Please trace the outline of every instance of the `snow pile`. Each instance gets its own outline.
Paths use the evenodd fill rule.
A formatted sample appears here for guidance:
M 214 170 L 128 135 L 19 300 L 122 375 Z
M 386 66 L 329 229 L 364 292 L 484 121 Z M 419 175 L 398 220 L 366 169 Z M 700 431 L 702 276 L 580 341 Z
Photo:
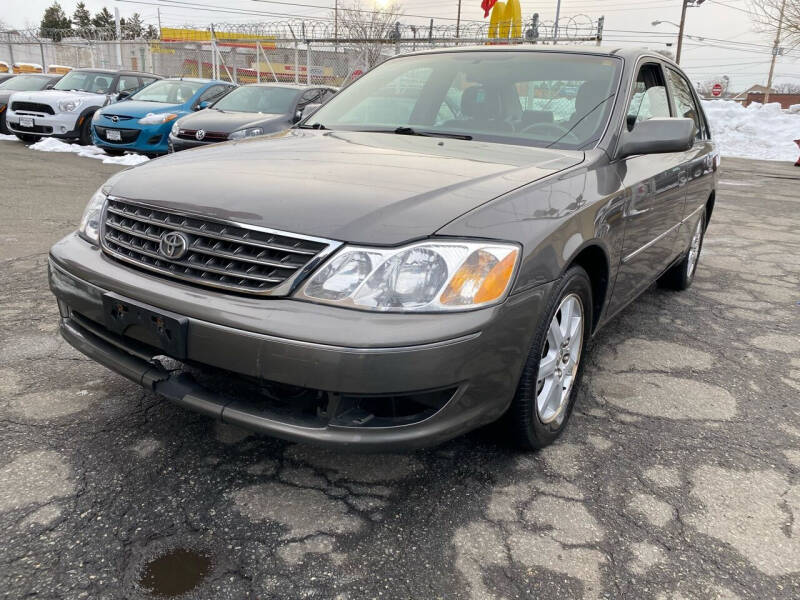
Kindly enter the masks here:
M 46 152 L 66 152 L 78 154 L 78 156 L 99 159 L 105 164 L 113 164 L 127 166 L 134 166 L 149 160 L 146 156 L 135 154 L 127 154 L 122 156 L 114 157 L 108 155 L 101 149 L 95 146 L 82 146 L 78 144 L 69 144 L 55 138 L 46 137 L 30 146 L 31 149 Z
M 753 103 L 746 108 L 736 102 L 728 100 L 703 101 L 703 108 L 710 122 L 713 137 L 720 149 L 722 156 L 726 156 L 770 160 L 796 161 L 800 153 L 800 149 L 793 141 L 800 138 L 800 114 L 782 110 L 779 103 L 762 104 Z
M 0 134 L 0 141 L 13 141 L 17 142 L 18 138 L 14 135 L 10 135 Z

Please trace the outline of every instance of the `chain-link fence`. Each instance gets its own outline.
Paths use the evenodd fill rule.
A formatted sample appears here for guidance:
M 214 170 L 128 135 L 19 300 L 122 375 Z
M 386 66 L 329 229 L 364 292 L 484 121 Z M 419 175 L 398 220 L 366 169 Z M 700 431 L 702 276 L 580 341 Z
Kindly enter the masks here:
M 501 41 L 488 38 L 488 24 L 474 22 L 452 26 L 390 24 L 373 37 L 356 37 L 326 21 L 292 21 L 246 25 L 210 25 L 207 29 L 161 28 L 155 39 L 116 39 L 116 31 L 107 29 L 42 31 L 16 31 L 0 32 L 0 60 L 11 65 L 25 63 L 40 66 L 44 71 L 55 65 L 76 68 L 121 68 L 155 73 L 167 77 L 174 76 L 216 78 L 240 84 L 271 81 L 304 84 L 322 84 L 341 86 L 392 55 L 429 48 L 463 45 L 504 43 L 509 44 L 566 42 L 601 43 L 603 20 L 574 17 L 560 20 L 558 29 L 551 23 L 542 23 L 535 14 L 523 30 L 523 37 Z

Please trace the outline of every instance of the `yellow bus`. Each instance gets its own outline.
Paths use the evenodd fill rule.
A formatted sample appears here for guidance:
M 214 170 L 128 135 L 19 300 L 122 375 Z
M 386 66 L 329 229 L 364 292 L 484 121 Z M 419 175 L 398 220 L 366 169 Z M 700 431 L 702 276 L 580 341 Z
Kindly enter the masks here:
M 13 73 L 17 74 L 34 73 L 43 73 L 43 68 L 41 65 L 33 63 L 14 63 L 12 67 Z
M 58 74 L 63 75 L 73 70 L 73 67 L 68 66 L 51 64 L 47 68 L 47 74 Z
M 9 73 L 11 72 L 11 68 L 10 68 L 9 64 L 3 61 L 0 61 L 0 74 Z

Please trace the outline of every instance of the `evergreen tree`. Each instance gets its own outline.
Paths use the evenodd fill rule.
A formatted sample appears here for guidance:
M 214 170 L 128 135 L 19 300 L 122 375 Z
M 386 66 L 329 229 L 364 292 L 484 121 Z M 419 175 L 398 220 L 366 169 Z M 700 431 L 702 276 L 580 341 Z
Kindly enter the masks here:
M 144 24 L 139 13 L 135 12 L 129 19 L 125 20 L 124 25 L 121 20 L 122 39 L 141 39 L 145 31 Z
M 91 14 L 83 2 L 79 2 L 76 7 L 72 17 L 72 23 L 76 29 L 87 30 L 91 27 L 92 23 Z
M 109 39 L 113 39 L 116 37 L 115 32 L 115 22 L 114 17 L 105 6 L 102 10 L 96 13 L 92 20 L 92 24 L 96 29 L 101 30 L 106 33 Z
M 159 31 L 154 25 L 150 24 L 147 28 L 145 35 L 146 39 L 151 40 L 157 40 L 161 37 Z
M 54 2 L 51 6 L 46 9 L 42 18 L 40 26 L 40 37 L 49 37 L 58 42 L 62 39 L 65 33 L 71 29 L 71 21 L 58 2 Z

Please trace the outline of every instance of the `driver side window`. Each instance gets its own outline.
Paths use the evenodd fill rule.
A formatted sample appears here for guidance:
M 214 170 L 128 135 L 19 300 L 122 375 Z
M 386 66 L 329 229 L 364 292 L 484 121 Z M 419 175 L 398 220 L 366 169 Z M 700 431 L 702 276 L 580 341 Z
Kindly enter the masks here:
M 641 66 L 638 76 L 634 85 L 632 98 L 627 113 L 627 125 L 628 131 L 632 131 L 637 123 L 654 118 L 671 117 L 666 87 L 662 70 L 659 64 L 649 63 Z

